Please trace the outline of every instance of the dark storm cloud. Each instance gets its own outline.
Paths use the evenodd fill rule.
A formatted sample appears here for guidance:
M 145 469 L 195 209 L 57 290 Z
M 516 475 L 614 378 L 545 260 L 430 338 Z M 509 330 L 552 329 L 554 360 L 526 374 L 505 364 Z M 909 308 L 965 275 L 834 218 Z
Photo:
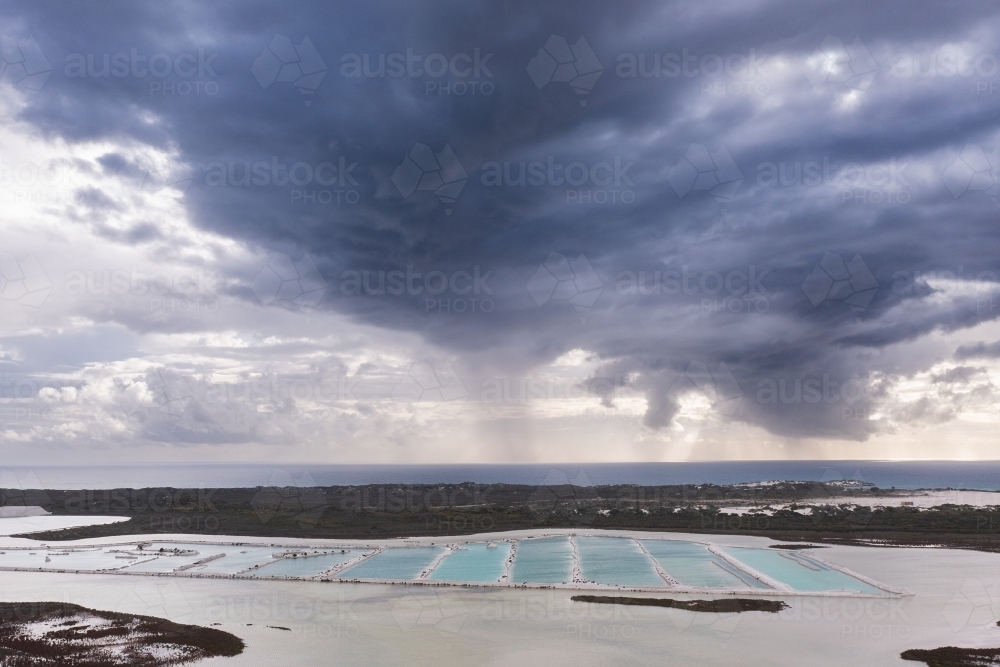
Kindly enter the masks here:
M 668 427 L 684 392 L 704 391 L 726 416 L 788 435 L 866 438 L 875 427 L 862 415 L 883 396 L 885 375 L 916 373 L 934 360 L 912 359 L 907 367 L 883 368 L 876 351 L 939 330 L 950 331 L 995 318 L 991 293 L 957 294 L 926 276 L 945 270 L 972 284 L 998 272 L 996 190 L 986 192 L 981 179 L 996 179 L 998 100 L 996 5 L 766 2 L 713 10 L 700 3 L 388 3 L 370 7 L 346 3 L 73 5 L 38 2 L 5 5 L 9 31 L 34 36 L 53 65 L 52 76 L 22 115 L 46 134 L 73 140 L 129 139 L 177 152 L 186 174 L 161 174 L 114 154 L 100 160 L 108 172 L 153 174 L 161 183 L 190 179 L 184 202 L 197 225 L 300 262 L 308 254 L 328 287 L 320 305 L 387 328 L 419 332 L 476 368 L 523 372 L 578 347 L 606 361 L 602 374 L 625 379 L 648 396 L 647 426 Z M 526 69 L 553 34 L 576 46 L 582 35 L 603 68 L 596 82 L 534 81 Z M 427 145 L 456 187 L 436 195 L 392 176 L 406 159 L 425 159 Z M 850 47 L 853 79 L 844 82 L 802 67 L 830 37 Z M 392 77 L 390 54 L 441 54 L 459 74 Z M 274 36 L 287 37 L 301 66 L 294 85 L 266 69 L 285 44 Z M 81 216 L 93 223 L 114 204 L 97 192 L 81 192 Z M 942 51 L 968 49 L 970 74 L 951 74 Z M 121 243 L 142 244 L 157 232 L 142 226 L 105 235 Z M 106 55 L 125 54 L 125 75 L 98 76 Z M 163 76 L 138 75 L 160 53 Z M 681 74 L 667 74 L 668 54 L 678 54 Z M 572 187 L 561 182 L 570 163 L 579 163 Z M 926 77 L 907 66 L 920 53 Z M 719 185 L 701 186 L 707 171 Z M 132 53 L 147 59 L 137 70 Z
M 963 360 L 975 358 L 993 358 L 1000 357 L 1000 342 L 994 342 L 992 343 L 979 343 L 972 345 L 964 345 L 959 347 L 956 351 L 955 358 L 959 360 Z

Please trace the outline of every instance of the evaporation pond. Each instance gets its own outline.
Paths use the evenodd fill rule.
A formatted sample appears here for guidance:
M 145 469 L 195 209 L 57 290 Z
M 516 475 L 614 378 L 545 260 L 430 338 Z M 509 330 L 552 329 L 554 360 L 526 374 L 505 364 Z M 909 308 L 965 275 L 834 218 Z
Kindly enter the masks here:
M 516 583 L 569 583 L 572 579 L 572 550 L 568 537 L 519 540 L 510 580 Z
M 337 577 L 345 579 L 411 580 L 416 578 L 446 549 L 436 546 L 426 547 L 390 547 L 380 553 L 338 573 Z
M 491 547 L 484 543 L 473 543 L 462 545 L 463 548 L 455 550 L 442 561 L 431 573 L 429 578 L 433 580 L 465 582 L 495 582 L 500 580 L 503 574 L 505 560 L 509 557 L 511 545 L 507 542 L 497 542 Z
M 91 571 L 122 568 L 134 562 L 126 553 L 114 553 L 135 549 L 131 546 L 118 546 L 116 547 L 74 547 L 62 549 L 5 550 L 0 556 L 0 567 L 54 569 Z
M 725 551 L 740 561 L 764 574 L 801 591 L 826 591 L 839 590 L 875 594 L 884 592 L 848 575 L 825 566 L 801 554 L 786 555 L 778 550 L 737 547 L 727 547 Z
M 666 582 L 658 575 L 651 560 L 633 539 L 602 537 L 576 537 L 576 541 L 583 575 L 586 579 L 601 584 L 623 586 L 667 586 Z
M 202 565 L 194 566 L 188 571 L 194 573 L 232 575 L 257 565 L 274 562 L 272 554 L 279 550 L 272 547 L 226 546 L 224 550 L 225 556 L 211 561 Z
M 364 554 L 367 550 L 346 550 L 342 552 L 338 550 L 334 553 L 294 558 L 284 558 L 252 572 L 248 576 L 256 578 L 275 577 L 309 577 L 317 575 L 331 568 L 344 563 Z
M 162 573 L 168 573 L 193 564 L 200 560 L 232 550 L 234 546 L 174 543 L 154 543 L 135 553 L 143 553 L 135 563 L 127 568 L 127 572 Z
M 708 551 L 707 545 L 677 540 L 642 540 L 643 545 L 657 561 L 662 569 L 683 585 L 697 587 L 747 588 L 749 584 L 733 573 L 724 561 Z M 755 582 L 752 578 L 746 577 Z

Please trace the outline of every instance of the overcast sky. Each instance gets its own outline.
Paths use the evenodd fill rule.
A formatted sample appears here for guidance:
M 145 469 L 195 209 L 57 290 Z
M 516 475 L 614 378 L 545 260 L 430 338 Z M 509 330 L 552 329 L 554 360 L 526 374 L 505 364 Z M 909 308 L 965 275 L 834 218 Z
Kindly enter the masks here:
M 0 5 L 0 275 L 0 444 L 5 462 L 33 464 L 154 461 L 315 462 L 498 462 L 812 458 L 996 458 L 1000 403 L 1000 211 L 997 188 L 1000 124 L 1000 34 L 997 3 L 744 2 L 710 8 L 703 3 L 614 2 L 191 3 L 6 2 Z

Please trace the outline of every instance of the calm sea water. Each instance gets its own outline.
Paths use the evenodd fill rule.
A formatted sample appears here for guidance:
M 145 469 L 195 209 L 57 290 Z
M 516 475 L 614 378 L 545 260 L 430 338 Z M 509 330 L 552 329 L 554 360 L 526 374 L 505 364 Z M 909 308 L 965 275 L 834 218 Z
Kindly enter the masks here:
M 1000 461 L 970 462 L 940 461 L 730 461 L 726 462 L 551 464 L 410 465 L 301 465 L 297 464 L 100 466 L 62 467 L 36 466 L 7 466 L 0 469 L 0 488 L 102 489 L 120 487 L 164 487 L 217 488 L 273 486 L 458 483 L 462 482 L 549 485 L 568 483 L 583 485 L 624 484 L 656 485 L 713 483 L 722 484 L 776 480 L 825 481 L 848 479 L 862 480 L 884 488 L 950 488 L 1000 491 Z

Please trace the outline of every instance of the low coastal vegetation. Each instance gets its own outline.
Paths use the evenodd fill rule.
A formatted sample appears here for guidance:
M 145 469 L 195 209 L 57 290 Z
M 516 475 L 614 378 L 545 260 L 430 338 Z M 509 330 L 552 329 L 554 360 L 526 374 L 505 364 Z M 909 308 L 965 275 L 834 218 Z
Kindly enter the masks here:
M 217 629 L 178 624 L 161 618 L 89 609 L 78 605 L 58 602 L 0 603 L 0 664 L 4 667 L 165 667 L 212 657 L 229 657 L 238 655 L 244 651 L 244 642 L 234 635 Z
M 160 533 L 342 539 L 379 539 L 421 536 L 452 536 L 526 529 L 616 529 L 765 536 L 792 543 L 810 542 L 887 546 L 944 546 L 1000 552 L 1000 510 L 962 505 L 944 505 L 930 509 L 904 505 L 898 498 L 912 493 L 851 482 L 778 482 L 769 484 L 643 486 L 629 485 L 606 486 L 477 484 L 227 488 L 220 489 L 0 490 L 0 505 L 40 506 L 55 515 L 112 515 L 127 517 L 128 521 L 31 534 L 34 539 L 49 541 Z M 885 499 L 887 506 L 872 508 L 858 504 L 876 498 Z
M 769 545 L 770 548 L 782 550 L 788 550 L 790 551 L 806 549 L 825 548 L 824 545 L 806 544 L 793 544 L 784 543 L 780 544 L 775 544 Z
M 901 659 L 926 663 L 930 667 L 988 667 L 1000 665 L 1000 648 L 972 648 L 943 647 L 934 649 L 910 649 L 901 653 Z
M 578 602 L 640 606 L 651 606 L 673 608 L 696 612 L 721 613 L 734 613 L 752 611 L 760 611 L 776 613 L 788 607 L 784 601 L 764 599 L 728 598 L 709 600 L 680 600 L 665 598 L 630 597 L 616 596 L 586 595 L 575 595 L 570 599 Z

